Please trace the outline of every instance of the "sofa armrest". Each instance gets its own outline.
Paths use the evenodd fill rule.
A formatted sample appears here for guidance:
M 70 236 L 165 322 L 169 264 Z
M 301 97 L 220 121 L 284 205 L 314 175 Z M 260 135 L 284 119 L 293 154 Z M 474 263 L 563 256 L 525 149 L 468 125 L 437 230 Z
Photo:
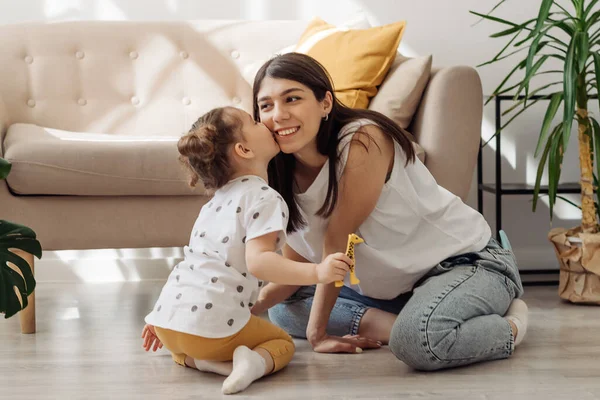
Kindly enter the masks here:
M 0 99 L 0 157 L 3 157 L 4 151 L 4 140 L 9 126 L 8 113 L 4 102 L 1 96 Z
M 483 96 L 480 78 L 475 69 L 467 66 L 455 66 L 434 69 L 410 128 L 419 144 L 424 148 L 426 155 L 426 166 L 439 184 L 465 201 L 468 196 L 476 162 L 480 143 L 483 108 Z

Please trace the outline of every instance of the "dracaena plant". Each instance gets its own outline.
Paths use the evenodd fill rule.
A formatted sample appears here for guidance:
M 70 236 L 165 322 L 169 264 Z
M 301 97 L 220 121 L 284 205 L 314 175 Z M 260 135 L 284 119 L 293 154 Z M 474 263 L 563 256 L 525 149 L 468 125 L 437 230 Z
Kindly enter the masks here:
M 28 297 L 35 288 L 36 283 L 30 267 L 26 260 L 8 249 L 18 249 L 34 255 L 39 259 L 42 255 L 42 249 L 34 231 L 27 227 L 7 221 L 0 220 L 0 314 L 4 314 L 5 318 L 9 318 L 28 306 Z M 10 171 L 11 164 L 0 157 L 0 180 L 5 179 Z
M 487 102 L 500 95 L 514 95 L 515 104 L 503 114 L 515 112 L 501 130 L 523 112 L 539 101 L 548 102 L 534 154 L 539 160 L 534 189 L 533 206 L 534 212 L 540 193 L 540 183 L 544 170 L 547 166 L 550 215 L 552 219 L 562 167 L 563 156 L 568 146 L 572 128 L 576 124 L 578 131 L 582 217 L 581 226 L 583 233 L 593 233 L 598 231 L 597 207 L 594 196 L 600 197 L 600 191 L 594 177 L 600 176 L 600 160 L 594 161 L 594 154 L 600 154 L 600 124 L 588 111 L 588 102 L 598 97 L 598 83 L 600 79 L 600 12 L 597 7 L 600 0 L 572 0 L 568 1 L 542 0 L 537 17 L 521 22 L 513 22 L 493 16 L 493 12 L 508 0 L 501 0 L 488 14 L 470 12 L 484 19 L 504 25 L 501 31 L 490 36 L 494 38 L 503 38 L 508 41 L 498 54 L 483 65 L 494 63 L 519 54 L 523 55 L 494 91 Z M 562 110 L 562 118 L 554 125 L 554 120 L 558 110 Z M 533 87 L 542 77 L 549 78 L 549 82 Z M 514 84 L 517 75 L 521 79 Z

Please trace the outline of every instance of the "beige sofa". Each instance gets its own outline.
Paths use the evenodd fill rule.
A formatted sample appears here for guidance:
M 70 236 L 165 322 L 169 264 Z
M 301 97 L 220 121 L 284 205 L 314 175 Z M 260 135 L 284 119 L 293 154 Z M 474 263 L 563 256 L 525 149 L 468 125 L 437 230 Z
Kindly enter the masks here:
M 0 218 L 24 224 L 35 229 L 44 250 L 168 247 L 185 245 L 199 208 L 207 201 L 200 188 L 192 191 L 188 188 L 185 174 L 177 163 L 176 140 L 202 113 L 215 106 L 231 105 L 251 110 L 251 88 L 240 72 L 247 66 L 295 42 L 307 24 L 300 21 L 196 21 L 192 22 L 75 22 L 46 24 L 32 23 L 0 26 L 0 155 L 14 164 L 7 182 L 0 181 Z M 469 66 L 434 68 L 410 128 L 426 153 L 426 164 L 440 184 L 463 198 L 467 196 L 477 156 L 482 114 L 482 92 L 478 74 Z M 35 305 L 21 313 L 23 331 L 35 332 Z

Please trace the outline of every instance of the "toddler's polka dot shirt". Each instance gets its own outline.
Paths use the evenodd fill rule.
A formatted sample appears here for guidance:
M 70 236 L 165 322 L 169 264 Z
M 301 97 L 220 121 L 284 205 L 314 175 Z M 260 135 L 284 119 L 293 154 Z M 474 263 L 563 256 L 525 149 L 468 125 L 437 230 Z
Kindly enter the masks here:
M 233 335 L 242 329 L 250 318 L 250 308 L 256 300 L 260 289 L 264 283 L 249 273 L 246 266 L 245 247 L 247 241 L 271 232 L 278 232 L 277 250 L 281 250 L 286 238 L 285 232 L 288 220 L 288 208 L 282 197 L 261 178 L 256 176 L 243 176 L 232 180 L 217 191 L 211 200 L 203 206 L 191 233 L 189 245 L 184 247 L 184 260 L 173 269 L 152 311 L 145 318 L 146 323 L 163 328 L 209 338 L 221 338 Z

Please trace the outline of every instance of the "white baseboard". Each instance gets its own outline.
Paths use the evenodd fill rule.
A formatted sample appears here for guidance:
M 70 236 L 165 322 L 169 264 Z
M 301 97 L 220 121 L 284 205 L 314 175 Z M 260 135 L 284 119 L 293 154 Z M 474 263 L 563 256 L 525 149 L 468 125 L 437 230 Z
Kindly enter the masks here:
M 46 251 L 40 261 L 36 259 L 35 272 L 37 282 L 71 282 L 90 283 L 113 282 L 127 282 L 147 280 L 165 280 L 173 267 L 183 259 L 183 253 L 181 248 L 154 248 L 150 249 L 81 250 L 75 251 Z M 548 245 L 542 247 L 520 248 L 515 247 L 514 250 L 520 269 L 524 271 L 537 270 L 558 269 L 558 264 L 554 253 Z

